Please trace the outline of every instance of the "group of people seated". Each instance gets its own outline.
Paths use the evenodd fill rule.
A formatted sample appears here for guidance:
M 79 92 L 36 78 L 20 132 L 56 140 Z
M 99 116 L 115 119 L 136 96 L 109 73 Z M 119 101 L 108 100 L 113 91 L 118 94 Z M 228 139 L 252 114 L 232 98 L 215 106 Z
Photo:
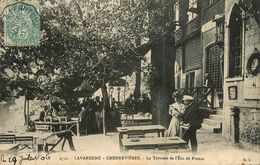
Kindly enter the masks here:
M 35 129 L 34 121 L 49 122 L 57 122 L 70 121 L 72 117 L 78 118 L 80 122 L 80 131 L 84 134 L 89 134 L 102 133 L 103 129 L 103 99 L 98 96 L 91 98 L 90 96 L 85 98 L 81 101 L 76 99 L 72 101 L 66 103 L 62 103 L 57 101 L 52 102 L 51 105 L 46 106 L 40 111 L 39 115 L 36 119 L 31 122 L 32 129 Z M 147 94 L 142 95 L 141 99 L 134 99 L 132 93 L 129 98 L 125 101 L 124 105 L 126 112 L 133 113 L 151 113 L 151 101 Z M 106 126 L 108 131 L 115 131 L 117 127 L 121 127 L 121 118 L 120 120 L 121 115 L 119 111 L 119 103 L 112 97 L 109 110 L 105 110 L 106 122 Z
M 62 118 L 67 121 L 69 117 L 68 114 L 68 112 L 64 109 L 66 108 L 61 107 L 61 105 L 57 102 L 53 102 L 52 104 L 51 102 L 51 107 L 45 106 L 41 112 L 40 111 L 39 118 L 35 120 L 38 121 L 58 121 L 62 119 L 60 118 Z

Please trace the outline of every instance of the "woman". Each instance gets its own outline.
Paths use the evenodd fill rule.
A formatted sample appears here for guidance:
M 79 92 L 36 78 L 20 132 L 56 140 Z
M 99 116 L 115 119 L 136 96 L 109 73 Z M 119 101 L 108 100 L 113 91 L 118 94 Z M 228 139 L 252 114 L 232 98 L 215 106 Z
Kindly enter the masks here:
M 180 94 L 176 94 L 174 97 L 175 101 L 175 103 L 171 104 L 169 109 L 169 113 L 172 117 L 167 133 L 166 137 L 167 136 L 177 136 L 179 132 L 180 126 L 181 118 L 184 112 L 185 108 L 184 104 L 182 102 L 182 96 Z

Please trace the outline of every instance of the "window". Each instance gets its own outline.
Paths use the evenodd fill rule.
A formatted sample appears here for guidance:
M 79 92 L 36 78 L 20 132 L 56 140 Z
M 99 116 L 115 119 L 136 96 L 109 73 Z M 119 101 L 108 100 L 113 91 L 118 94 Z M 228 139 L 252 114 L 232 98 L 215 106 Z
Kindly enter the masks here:
M 223 49 L 221 48 L 216 44 L 215 44 L 206 48 L 207 61 L 206 66 L 206 71 L 210 77 L 213 82 L 214 86 L 218 92 L 222 92 L 223 88 L 222 80 L 223 78 L 222 74 L 223 70 L 222 65 L 222 59 Z
M 173 16 L 173 20 L 175 21 L 179 21 L 180 19 L 180 4 L 178 0 L 173 6 L 173 14 L 174 12 Z M 180 26 L 176 26 L 176 30 L 180 28 Z
M 231 14 L 230 19 L 229 28 L 230 26 L 230 39 L 229 62 L 229 77 L 234 78 L 232 77 L 237 77 L 241 76 L 242 72 L 242 24 L 243 26 L 242 17 L 242 12 L 240 8 L 236 5 L 235 5 Z
M 188 14 L 188 21 L 190 21 L 195 18 L 197 17 L 197 0 L 189 0 L 189 10 L 187 14 Z
M 177 3 L 174 4 L 174 9 L 175 21 L 179 21 L 180 19 L 180 4 L 178 0 Z

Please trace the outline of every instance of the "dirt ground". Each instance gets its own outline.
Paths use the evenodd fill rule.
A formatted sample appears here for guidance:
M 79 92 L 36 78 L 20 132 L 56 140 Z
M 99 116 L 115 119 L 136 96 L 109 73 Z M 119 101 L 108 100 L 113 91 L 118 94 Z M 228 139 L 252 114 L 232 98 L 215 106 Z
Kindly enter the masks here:
M 16 163 L 13 162 L 13 157 L 9 155 L 1 156 L 0 165 L 40 165 L 93 165 L 97 164 L 106 165 L 126 165 L 130 164 L 137 165 L 172 165 L 170 164 L 179 165 L 260 165 L 260 152 L 245 149 L 241 149 L 240 145 L 235 144 L 223 138 L 221 134 L 216 134 L 205 132 L 197 132 L 198 145 L 199 145 L 197 153 L 192 153 L 188 151 L 171 152 L 167 152 L 163 150 L 150 150 L 132 151 L 121 153 L 120 154 L 119 147 L 118 133 L 114 132 L 106 135 L 100 134 L 95 134 L 83 136 L 74 136 L 73 139 L 76 150 L 71 152 L 67 143 L 65 145 L 64 151 L 61 151 L 61 144 L 58 145 L 53 152 L 49 153 L 42 152 L 37 155 L 34 151 L 29 154 L 25 151 L 19 153 L 18 155 L 14 156 L 16 159 Z M 8 160 L 11 162 L 3 162 L 3 159 Z
M 205 132 L 198 132 L 197 136 L 199 148 L 197 153 L 185 152 L 169 152 L 154 150 L 130 151 L 127 153 L 120 153 L 119 148 L 118 134 L 114 132 L 106 135 L 100 134 L 87 135 L 87 136 L 74 137 L 74 142 L 76 151 L 70 151 L 68 145 L 65 146 L 65 151 L 58 151 L 60 147 L 58 145 L 56 152 L 50 154 L 53 161 L 51 161 L 60 164 L 62 161 L 62 165 L 75 163 L 78 164 L 118 164 L 122 165 L 127 164 L 139 164 L 143 165 L 150 164 L 162 164 L 169 165 L 167 164 L 186 165 L 192 164 L 204 165 L 252 165 L 260 165 L 260 152 L 249 150 L 242 149 L 239 145 L 233 143 L 223 138 L 221 134 L 216 134 Z M 127 159 L 121 160 L 125 157 L 122 156 L 127 156 L 138 157 L 138 160 Z

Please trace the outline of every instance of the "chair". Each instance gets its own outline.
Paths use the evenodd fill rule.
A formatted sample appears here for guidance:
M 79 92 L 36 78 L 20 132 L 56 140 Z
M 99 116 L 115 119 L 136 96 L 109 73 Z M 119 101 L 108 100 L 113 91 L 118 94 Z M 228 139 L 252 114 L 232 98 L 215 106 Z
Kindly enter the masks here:
M 21 148 L 19 149 L 21 150 L 27 148 L 31 149 L 35 147 L 34 146 L 33 136 L 16 136 L 15 138 L 15 142 L 21 145 L 23 147 Z
M 72 137 L 74 134 L 71 129 L 75 126 L 73 124 L 72 127 L 71 125 L 69 129 L 68 127 L 68 129 L 56 132 L 53 133 L 60 138 L 57 142 L 56 144 L 52 144 L 52 148 L 49 150 L 52 151 L 63 139 L 61 150 L 65 149 L 64 148 L 64 146 L 67 139 L 68 142 L 71 150 L 75 150 L 73 142 Z
M 67 117 L 65 116 L 61 116 L 63 117 L 58 117 L 59 122 L 67 122 Z
M 0 136 L 0 144 L 14 144 L 15 142 L 15 135 L 11 134 L 3 134 L 1 135 Z
M 53 120 L 54 119 L 50 116 L 48 116 L 44 118 L 44 121 L 47 122 L 52 122 Z
M 180 125 L 179 137 L 181 137 L 182 138 L 188 129 L 190 127 L 187 125 Z
M 129 112 L 126 113 L 121 115 L 121 118 L 122 126 L 136 126 L 136 124 L 134 122 L 134 114 Z

